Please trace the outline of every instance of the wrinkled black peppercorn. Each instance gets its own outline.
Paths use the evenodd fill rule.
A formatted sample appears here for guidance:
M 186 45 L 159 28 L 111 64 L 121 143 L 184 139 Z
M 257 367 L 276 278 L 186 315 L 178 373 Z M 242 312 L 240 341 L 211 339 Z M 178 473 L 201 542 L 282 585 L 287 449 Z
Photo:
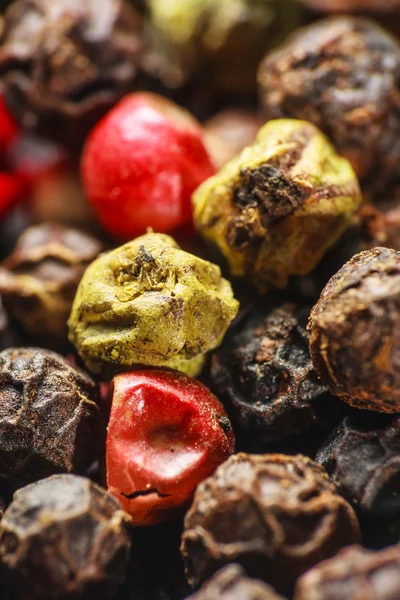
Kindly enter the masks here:
M 296 33 L 279 49 L 269 54 L 261 64 L 259 78 L 262 99 L 266 118 L 298 118 L 313 122 L 331 138 L 338 151 L 351 161 L 358 175 L 364 179 L 381 184 L 400 175 L 400 97 L 397 86 L 400 74 L 400 47 L 397 41 L 375 22 L 359 17 L 332 17 L 320 21 Z
M 243 569 L 237 565 L 228 565 L 215 574 L 211 579 L 204 584 L 198 592 L 190 596 L 187 600 L 284 600 L 284 598 L 276 593 L 270 586 L 261 581 L 247 577 Z
M 0 291 L 5 305 L 11 315 L 20 322 L 28 333 L 49 339 L 66 343 L 68 337 L 67 322 L 78 285 L 86 268 L 97 256 L 101 250 L 101 244 L 92 236 L 74 229 L 50 223 L 29 227 L 21 236 L 13 252 L 0 268 Z
M 395 600 L 400 598 L 400 546 L 391 547 L 379 552 L 372 552 L 358 546 L 352 546 L 341 551 L 333 558 L 322 562 L 302 576 L 296 586 L 295 600 Z
M 8 575 L 17 591 L 19 600 L 75 599 L 96 600 L 111 598 L 124 578 L 130 547 L 130 518 L 121 508 L 120 503 L 103 489 L 85 478 L 72 475 L 56 475 L 22 488 L 16 493 L 0 524 L 0 557 Z
M 278 589 L 284 591 L 292 585 L 300 574 L 320 561 L 335 554 L 341 547 L 359 541 L 359 527 L 353 509 L 335 490 L 322 468 L 310 459 L 300 455 L 294 457 L 279 454 L 251 455 L 241 453 L 233 456 L 220 466 L 213 475 L 198 486 L 192 506 L 186 515 L 181 547 L 185 560 L 188 579 L 192 585 L 197 585 L 227 563 L 236 562 L 245 568 L 249 575 L 263 579 Z
M 98 458 L 104 444 L 104 429 L 100 411 L 97 405 L 97 388 L 93 380 L 82 371 L 72 367 L 58 354 L 38 348 L 5 349 L 0 355 L 0 479 L 15 489 L 42 477 L 61 472 L 77 472 L 82 471 Z
M 0 42 L 0 77 L 6 102 L 13 113 L 25 128 L 33 128 L 53 137 L 77 136 L 82 139 L 90 128 L 124 93 L 133 87 L 137 80 L 142 46 L 140 37 L 141 19 L 128 4 L 120 0 L 97 0 L 93 2 L 78 0 L 17 0 L 6 11 Z
M 294 304 L 287 303 L 269 311 L 264 305 L 253 312 L 244 320 L 239 329 L 225 344 L 223 348 L 213 354 L 211 366 L 211 375 L 214 386 L 218 394 L 223 400 L 237 425 L 238 431 L 254 440 L 259 449 L 264 444 L 278 441 L 303 432 L 318 425 L 318 411 L 333 414 L 339 403 L 333 399 L 318 379 L 311 362 L 308 346 L 309 336 L 305 328 L 307 320 L 308 312 L 297 308 Z M 326 413 L 328 427 L 329 419 Z
M 309 323 L 310 335 L 310 349 L 314 367 L 324 383 L 333 393 L 354 407 L 390 413 L 400 412 L 400 329 L 398 316 L 400 311 L 400 252 L 384 248 L 376 248 L 356 255 L 328 282 L 311 313 Z

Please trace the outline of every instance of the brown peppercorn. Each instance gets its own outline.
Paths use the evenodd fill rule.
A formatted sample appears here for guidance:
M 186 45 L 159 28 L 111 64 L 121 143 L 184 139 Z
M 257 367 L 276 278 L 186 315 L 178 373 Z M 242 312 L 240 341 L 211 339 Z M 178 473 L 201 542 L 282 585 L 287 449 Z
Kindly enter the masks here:
M 393 546 L 378 552 L 369 551 L 356 545 L 342 550 L 333 558 L 322 562 L 302 576 L 297 584 L 294 600 L 397 600 L 400 596 L 400 546 Z
M 193 585 L 197 585 L 227 563 L 236 562 L 245 568 L 249 575 L 260 578 L 270 583 L 280 591 L 289 588 L 300 574 L 320 561 L 335 554 L 341 547 L 359 541 L 359 527 L 353 509 L 335 490 L 322 468 L 310 459 L 300 455 L 288 456 L 279 454 L 251 455 L 241 453 L 233 456 L 220 466 L 212 476 L 198 486 L 193 503 L 185 518 L 181 549 L 185 558 L 188 580 Z
M 260 128 L 263 124 L 263 120 L 253 112 L 237 109 L 224 109 L 204 123 L 204 131 L 205 141 L 208 151 L 213 162 L 217 169 L 221 168 L 228 162 L 241 152 L 245 147 L 253 143 Z
M 388 413 L 400 412 L 400 256 L 400 252 L 385 248 L 377 248 L 357 254 L 343 266 L 330 280 L 322 292 L 321 296 L 311 313 L 308 327 L 311 331 L 310 350 L 314 367 L 325 385 L 336 395 L 352 406 Z
M 96 600 L 111 598 L 124 579 L 130 548 L 130 518 L 121 508 L 120 503 L 103 489 L 86 478 L 70 475 L 56 475 L 20 489 L 15 495 L 0 524 L 0 556 L 7 574 L 17 591 L 19 600 L 75 599 Z
M 24 128 L 36 129 L 52 137 L 71 138 L 77 135 L 81 141 L 89 129 L 119 98 L 137 83 L 142 45 L 140 38 L 141 20 L 133 8 L 121 0 L 98 0 L 94 1 L 68 0 L 18 0 L 9 7 L 5 14 L 1 37 L 0 60 L 1 80 L 5 101 Z
M 38 348 L 10 349 L 0 352 L 0 479 L 15 489 L 42 477 L 61 472 L 80 472 L 90 465 L 100 454 L 104 445 L 104 430 L 100 411 L 97 405 L 97 387 L 93 380 L 81 370 L 73 368 L 59 354 Z
M 261 581 L 247 577 L 243 569 L 238 565 L 231 564 L 225 567 L 219 571 L 208 581 L 204 584 L 198 592 L 190 596 L 187 600 L 284 600 L 284 598 L 276 593 L 270 586 Z
M 238 431 L 254 440 L 257 451 L 264 444 L 278 441 L 303 432 L 317 425 L 317 409 L 330 402 L 330 395 L 318 379 L 311 362 L 308 346 L 309 336 L 305 328 L 309 311 L 302 311 L 293 304 L 286 303 L 272 310 L 264 304 L 247 317 L 221 350 L 214 352 L 211 365 L 211 377 L 217 393 L 224 401 L 227 408 L 237 425 Z
M 297 118 L 311 121 L 330 137 L 339 153 L 349 159 L 359 177 L 381 184 L 400 175 L 400 96 L 397 85 L 400 75 L 400 47 L 396 39 L 374 22 L 360 17 L 332 17 L 320 21 L 296 33 L 279 49 L 267 55 L 261 65 L 258 76 L 266 119 L 283 118 Z
M 400 520 L 400 417 L 396 415 L 379 415 L 362 411 L 351 411 L 333 431 L 316 455 L 316 459 L 326 470 L 339 492 L 365 516 L 375 515 Z
M 40 336 L 41 340 L 46 337 L 54 341 L 67 342 L 68 334 L 67 322 L 78 285 L 86 268 L 97 256 L 101 250 L 101 245 L 95 238 L 78 230 L 50 223 L 29 227 L 21 236 L 13 252 L 0 268 L 0 291 L 5 305 L 11 315 L 20 322 L 28 333 Z

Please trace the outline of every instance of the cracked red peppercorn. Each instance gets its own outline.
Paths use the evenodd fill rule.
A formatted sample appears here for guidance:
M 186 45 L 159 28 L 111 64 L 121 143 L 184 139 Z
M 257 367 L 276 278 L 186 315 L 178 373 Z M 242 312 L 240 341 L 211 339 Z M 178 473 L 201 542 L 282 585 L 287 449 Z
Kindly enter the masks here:
M 82 158 L 82 174 L 85 190 L 105 230 L 120 238 L 129 239 L 145 232 L 151 226 L 156 232 L 168 232 L 191 221 L 191 194 L 203 181 L 214 174 L 215 170 L 204 146 L 202 128 L 191 115 L 167 99 L 150 93 L 136 93 L 126 97 L 100 121 L 89 135 Z
M 206 387 L 196 380 L 172 371 L 150 370 L 120 374 L 114 378 L 114 389 L 107 438 L 106 457 L 108 490 L 117 497 L 136 525 L 149 525 L 172 518 L 190 499 L 197 484 L 212 473 L 234 450 L 234 438 L 230 423 L 221 404 Z

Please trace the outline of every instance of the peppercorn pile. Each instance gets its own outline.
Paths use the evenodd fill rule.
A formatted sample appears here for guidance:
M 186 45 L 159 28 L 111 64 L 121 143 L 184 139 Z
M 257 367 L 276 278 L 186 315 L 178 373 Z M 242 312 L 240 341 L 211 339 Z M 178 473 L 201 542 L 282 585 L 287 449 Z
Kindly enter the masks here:
M 400 600 L 400 1 L 369 0 L 0 0 L 0 445 L 0 600 Z

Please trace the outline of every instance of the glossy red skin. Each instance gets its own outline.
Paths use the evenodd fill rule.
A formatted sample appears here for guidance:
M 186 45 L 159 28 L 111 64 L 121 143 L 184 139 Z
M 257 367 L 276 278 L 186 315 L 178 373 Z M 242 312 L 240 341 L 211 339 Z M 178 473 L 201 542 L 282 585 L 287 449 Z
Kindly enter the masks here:
M 81 172 L 86 195 L 92 203 L 105 230 L 122 239 L 129 239 L 144 233 L 150 226 L 154 231 L 165 233 L 191 221 L 191 194 L 205 179 L 216 173 L 204 145 L 202 127 L 188 113 L 167 99 L 148 93 L 135 93 L 125 97 L 99 122 L 89 135 L 82 155 Z
M 4 153 L 13 140 L 17 137 L 19 129 L 17 124 L 13 117 L 9 112 L 6 107 L 3 100 L 2 96 L 0 94 L 0 153 Z
M 181 374 L 164 370 L 144 370 L 117 375 L 114 379 L 114 390 L 107 436 L 106 453 L 107 485 L 110 492 L 119 499 L 123 507 L 132 517 L 135 525 L 151 525 L 173 518 L 178 510 L 189 501 L 197 485 L 214 472 L 216 468 L 234 452 L 234 436 L 231 428 L 222 427 L 218 417 L 226 417 L 223 407 L 214 395 L 200 382 Z M 126 497 L 138 492 L 148 492 L 130 499 Z
M 19 201 L 23 198 L 27 190 L 25 183 L 20 177 L 12 173 L 4 172 L 0 172 L 0 219 Z

